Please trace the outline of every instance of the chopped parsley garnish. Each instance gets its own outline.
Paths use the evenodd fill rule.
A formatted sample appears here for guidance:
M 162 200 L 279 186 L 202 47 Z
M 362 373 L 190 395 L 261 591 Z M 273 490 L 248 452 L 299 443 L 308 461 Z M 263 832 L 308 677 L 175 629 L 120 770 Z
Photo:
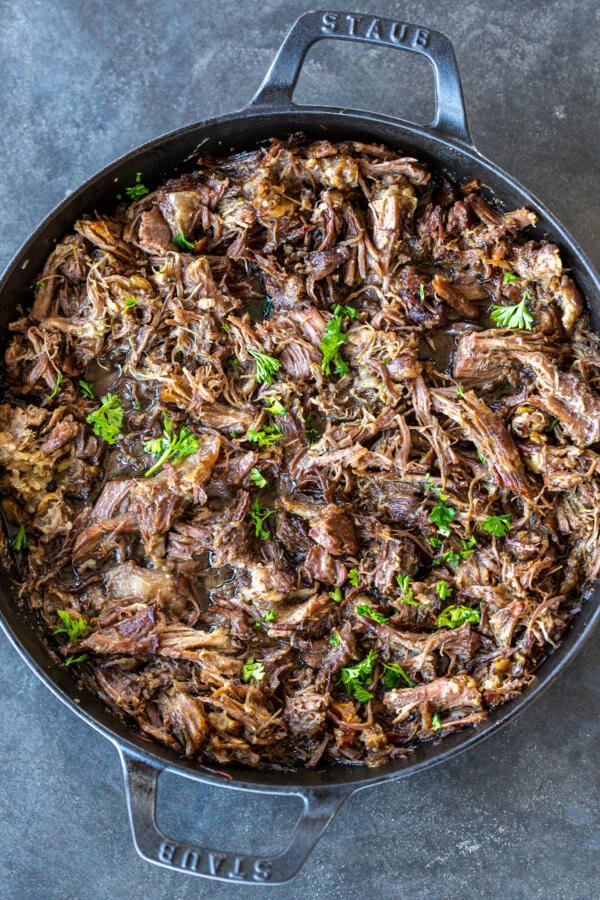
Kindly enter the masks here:
M 304 422 L 306 439 L 311 445 L 319 441 L 321 436 L 317 429 L 314 427 L 311 416 L 307 415 Z
M 366 657 L 354 666 L 341 669 L 341 681 L 345 688 L 349 696 L 353 696 L 360 702 L 366 702 L 372 699 L 374 695 L 367 690 L 365 685 L 370 681 L 377 655 L 372 649 Z
M 144 444 L 144 450 L 159 457 L 155 463 L 145 473 L 145 477 L 149 477 L 157 471 L 166 461 L 173 460 L 174 465 L 184 458 L 193 454 L 199 449 L 200 439 L 184 425 L 177 435 L 173 422 L 163 412 L 163 433 L 162 437 L 150 440 Z
M 124 310 L 129 310 L 137 305 L 137 301 L 136 297 L 132 294 L 124 300 L 123 306 Z
M 463 387 L 459 386 L 456 389 L 456 397 L 461 400 L 464 396 L 464 392 Z
M 368 604 L 361 603 L 357 604 L 356 611 L 359 616 L 367 617 L 380 624 L 386 624 L 388 621 L 388 617 L 379 612 L 372 609 Z
M 455 510 L 449 506 L 445 506 L 441 499 L 437 505 L 433 507 L 429 514 L 429 518 L 437 527 L 438 533 L 446 537 L 450 535 L 451 531 L 449 526 L 456 514 Z M 442 497 L 446 499 L 445 495 L 437 495 Z
M 483 530 L 497 537 L 505 537 L 510 529 L 511 517 L 508 513 L 503 515 L 495 516 L 490 516 L 485 519 L 482 524 Z
M 274 376 L 281 367 L 280 361 L 253 348 L 249 348 L 247 352 L 255 359 L 256 365 L 256 379 L 258 383 L 262 383 L 273 384 Z
M 515 282 L 518 280 L 518 276 L 510 272 L 506 271 L 504 273 L 504 284 Z
M 86 620 L 82 618 L 72 618 L 67 610 L 56 610 L 58 616 L 63 625 L 57 626 L 54 630 L 53 634 L 65 633 L 70 643 L 75 642 L 87 632 L 88 628 L 88 624 Z
M 78 382 L 82 395 L 90 399 L 94 399 L 94 389 L 92 384 L 82 379 Z
M 10 545 L 12 549 L 18 552 L 21 552 L 27 548 L 28 542 L 25 526 L 21 523 L 16 533 L 10 541 Z
M 266 487 L 267 481 L 258 468 L 255 467 L 250 470 L 249 476 L 251 481 L 260 488 Z
M 352 586 L 357 587 L 359 583 L 359 575 L 358 568 L 354 567 L 348 571 L 348 580 Z
M 439 628 L 444 627 L 451 628 L 455 628 L 466 623 L 473 624 L 479 624 L 481 617 L 481 611 L 477 608 L 471 608 L 464 606 L 456 606 L 452 605 L 445 608 L 439 615 L 436 620 L 435 625 Z
M 453 590 L 452 586 L 448 584 L 445 580 L 441 580 L 436 583 L 435 590 L 436 594 L 440 597 L 441 600 L 445 600 L 452 594 Z
M 270 535 L 269 529 L 264 527 L 264 523 L 268 517 L 274 514 L 275 510 L 270 510 L 263 507 L 258 500 L 255 500 L 251 507 L 250 514 L 254 524 L 255 536 L 263 540 L 269 539 Z
M 476 540 L 473 536 L 466 540 L 461 538 L 462 549 L 457 552 L 451 549 L 442 554 L 439 558 L 440 560 L 445 562 L 455 568 L 460 564 L 461 560 L 467 558 L 472 555 L 476 546 Z
M 258 682 L 263 680 L 265 674 L 263 662 L 256 661 L 250 656 L 244 663 L 242 670 L 242 681 L 247 682 L 251 680 L 251 679 Z
M 553 417 L 550 422 L 548 428 L 548 430 L 552 430 L 555 428 L 558 423 L 558 419 L 555 417 Z
M 343 601 L 343 597 L 342 592 L 340 587 L 336 587 L 333 591 L 328 592 L 328 596 L 332 599 L 337 603 L 341 603 Z
M 434 731 L 440 730 L 441 726 L 441 719 L 440 714 L 436 712 L 436 713 L 433 714 L 432 719 L 432 727 Z
M 285 415 L 286 409 L 277 397 L 265 397 L 264 399 L 266 403 L 265 410 L 273 415 Z
M 472 536 L 467 539 L 461 538 L 462 549 L 460 552 L 461 558 L 467 558 L 472 555 L 477 545 L 476 538 Z
M 406 574 L 396 574 L 396 580 L 401 592 L 401 602 L 406 605 L 417 606 L 421 605 L 418 601 L 414 599 L 413 590 L 410 586 L 410 576 Z
M 477 457 L 482 464 L 486 464 L 486 457 L 482 454 L 480 450 L 477 450 L 476 453 Z
M 135 179 L 135 185 L 125 188 L 125 192 L 130 199 L 136 200 L 146 195 L 151 191 L 141 182 L 142 173 L 137 171 Z
M 439 538 L 434 536 L 434 537 L 427 538 L 429 543 L 432 547 L 437 548 L 441 547 L 443 543 L 442 539 Z
M 102 438 L 109 444 L 114 444 L 118 439 L 122 425 L 124 411 L 121 405 L 119 397 L 111 393 L 108 393 L 101 398 L 101 405 L 99 408 L 88 415 L 86 421 L 93 426 L 94 433 Z
M 351 307 L 335 304 L 332 310 L 332 317 L 328 320 L 320 346 L 323 356 L 321 368 L 325 375 L 330 375 L 331 362 L 334 364 L 336 374 L 343 375 L 349 371 L 349 366 L 341 356 L 339 352 L 346 339 L 346 335 L 342 330 L 342 324 L 344 316 L 353 319 L 358 318 L 358 312 Z
M 78 656 L 68 655 L 65 660 L 65 667 L 68 667 L 72 665 L 81 663 L 87 660 L 90 656 L 86 653 L 82 654 Z
M 52 399 L 59 393 L 60 387 L 63 380 L 63 377 L 60 371 L 57 371 L 54 385 L 50 394 L 49 393 L 49 398 Z
M 532 298 L 527 291 L 524 291 L 521 302 L 517 305 L 501 306 L 496 305 L 492 307 L 491 317 L 494 322 L 501 327 L 516 329 L 532 330 L 534 318 L 527 306 L 526 301 Z
M 274 622 L 277 618 L 277 614 L 275 610 L 271 608 L 265 612 L 265 614 L 261 616 L 261 620 L 267 622 Z
M 340 642 L 340 638 L 338 633 L 334 632 L 330 638 L 328 642 L 330 645 L 335 646 L 339 646 Z
M 195 244 L 187 240 L 184 235 L 182 231 L 179 231 L 172 239 L 172 243 L 179 249 L 183 251 L 191 251 L 195 250 Z
M 425 287 L 424 283 L 420 283 L 419 288 L 419 295 L 421 300 L 425 302 Z
M 402 666 L 397 663 L 384 663 L 384 668 L 383 683 L 386 690 L 393 690 L 400 682 L 404 682 L 409 687 L 414 687 L 413 683 Z
M 278 425 L 265 425 L 263 429 L 259 431 L 253 429 L 249 429 L 245 437 L 246 440 L 257 443 L 261 447 L 268 447 L 283 438 L 283 434 Z

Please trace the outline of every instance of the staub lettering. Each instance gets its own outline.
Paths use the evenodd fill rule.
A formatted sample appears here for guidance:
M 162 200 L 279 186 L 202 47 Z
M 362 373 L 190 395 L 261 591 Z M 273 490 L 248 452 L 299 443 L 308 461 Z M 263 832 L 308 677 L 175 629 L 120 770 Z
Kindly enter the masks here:
M 219 854 L 211 851 L 203 851 L 199 848 L 183 846 L 164 841 L 159 846 L 157 855 L 158 861 L 163 864 L 183 871 L 245 881 L 250 880 L 267 882 L 271 876 L 271 865 L 268 860 Z
M 430 33 L 424 29 L 409 25 L 396 20 L 381 18 L 327 12 L 322 15 L 321 30 L 324 34 L 361 38 L 374 42 L 396 45 L 414 46 L 420 48 L 426 48 L 430 42 Z

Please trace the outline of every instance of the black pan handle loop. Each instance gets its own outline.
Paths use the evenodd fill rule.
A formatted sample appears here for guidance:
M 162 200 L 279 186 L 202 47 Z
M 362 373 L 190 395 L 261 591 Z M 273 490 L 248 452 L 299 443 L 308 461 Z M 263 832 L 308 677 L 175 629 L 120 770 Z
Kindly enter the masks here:
M 325 39 L 336 39 L 388 46 L 425 56 L 433 66 L 435 78 L 435 117 L 430 126 L 437 132 L 471 146 L 472 140 L 468 125 L 462 89 L 453 47 L 449 39 L 442 33 L 395 19 L 341 11 L 318 10 L 305 13 L 298 18 L 289 31 L 257 92 L 248 105 L 276 109 L 296 108 L 292 96 L 307 52 L 315 42 Z
M 258 856 L 221 851 L 168 838 L 159 830 L 156 819 L 156 794 L 158 779 L 163 769 L 130 754 L 119 747 L 125 778 L 130 822 L 136 849 L 140 856 L 149 862 L 188 874 L 219 881 L 253 884 L 279 884 L 287 882 L 299 871 L 327 826 L 353 791 L 349 788 L 321 789 L 313 791 L 291 792 L 293 796 L 301 796 L 304 806 L 287 848 L 274 856 Z

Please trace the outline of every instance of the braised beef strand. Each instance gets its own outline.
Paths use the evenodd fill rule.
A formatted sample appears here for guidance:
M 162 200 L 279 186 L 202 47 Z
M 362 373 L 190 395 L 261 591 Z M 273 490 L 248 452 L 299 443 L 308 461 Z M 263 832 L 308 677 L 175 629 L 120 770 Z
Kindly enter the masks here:
M 11 324 L 0 418 L 0 487 L 13 563 L 25 597 L 42 618 L 49 646 L 71 673 L 144 734 L 199 762 L 267 767 L 349 763 L 376 766 L 478 721 L 525 689 L 576 613 L 583 585 L 600 574 L 599 512 L 600 350 L 585 318 L 583 301 L 555 246 L 530 237 L 535 216 L 526 209 L 503 212 L 475 182 L 462 186 L 385 146 L 307 140 L 300 135 L 226 158 L 200 158 L 197 170 L 149 192 L 140 173 L 111 216 L 86 215 L 48 257 L 30 307 Z

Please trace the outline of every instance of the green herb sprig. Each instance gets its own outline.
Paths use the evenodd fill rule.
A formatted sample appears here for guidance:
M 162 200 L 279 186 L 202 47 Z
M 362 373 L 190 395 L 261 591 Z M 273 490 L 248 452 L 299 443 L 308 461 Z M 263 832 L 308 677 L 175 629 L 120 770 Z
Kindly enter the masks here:
M 256 363 L 256 381 L 259 383 L 273 384 L 275 375 L 281 367 L 281 362 L 278 360 L 253 348 L 249 348 L 248 352 L 254 359 Z
M 250 511 L 250 516 L 254 524 L 255 536 L 264 541 L 270 539 L 270 533 L 269 529 L 264 527 L 264 523 L 275 511 L 264 508 L 257 499 L 255 500 Z
M 145 477 L 150 477 L 167 461 L 172 460 L 175 465 L 184 458 L 193 454 L 199 449 L 200 439 L 184 425 L 177 435 L 174 424 L 163 412 L 163 435 L 159 438 L 148 441 L 144 444 L 144 451 L 158 456 L 157 460 L 145 473 Z
M 533 326 L 534 318 L 532 314 L 528 309 L 526 301 L 531 299 L 530 294 L 524 290 L 520 304 L 506 306 L 494 305 L 491 312 L 491 317 L 495 324 L 501 327 L 513 329 L 517 329 L 532 330 Z
M 243 663 L 242 674 L 242 681 L 245 682 L 252 680 L 259 682 L 263 680 L 265 676 L 264 664 L 259 661 L 255 661 L 251 656 Z
M 482 523 L 482 529 L 487 532 L 497 537 L 504 538 L 510 530 L 511 518 L 510 514 L 503 514 L 498 516 L 488 516 Z
M 62 633 L 66 634 L 70 643 L 74 643 L 88 631 L 88 624 L 86 620 L 82 618 L 73 618 L 67 610 L 56 610 L 57 615 L 63 624 L 56 627 L 52 633 L 57 634 Z
M 351 307 L 335 304 L 332 310 L 332 317 L 328 320 L 320 346 L 323 356 L 321 368 L 325 375 L 330 375 L 332 362 L 337 375 L 344 375 L 349 371 L 349 367 L 340 354 L 340 350 L 346 339 L 346 335 L 342 330 L 342 324 L 345 316 L 355 320 L 358 316 L 358 311 Z
M 119 397 L 111 393 L 108 393 L 101 398 L 101 405 L 99 408 L 88 415 L 86 421 L 93 426 L 94 433 L 104 439 L 107 443 L 111 445 L 115 443 L 119 437 L 123 421 L 124 410 L 121 405 Z
M 481 617 L 481 612 L 479 608 L 472 608 L 464 606 L 456 606 L 452 605 L 445 608 L 438 616 L 435 623 L 436 627 L 441 628 L 443 627 L 452 629 L 466 623 L 473 624 L 479 624 Z
M 344 686 L 349 696 L 353 696 L 360 702 L 366 702 L 375 696 L 365 688 L 371 677 L 374 666 L 377 659 L 377 655 L 372 649 L 365 658 L 355 665 L 351 667 L 346 667 L 341 669 L 341 682 Z
M 388 618 L 384 614 L 372 609 L 368 604 L 360 603 L 356 607 L 356 611 L 359 616 L 367 617 L 380 624 L 387 624 Z

